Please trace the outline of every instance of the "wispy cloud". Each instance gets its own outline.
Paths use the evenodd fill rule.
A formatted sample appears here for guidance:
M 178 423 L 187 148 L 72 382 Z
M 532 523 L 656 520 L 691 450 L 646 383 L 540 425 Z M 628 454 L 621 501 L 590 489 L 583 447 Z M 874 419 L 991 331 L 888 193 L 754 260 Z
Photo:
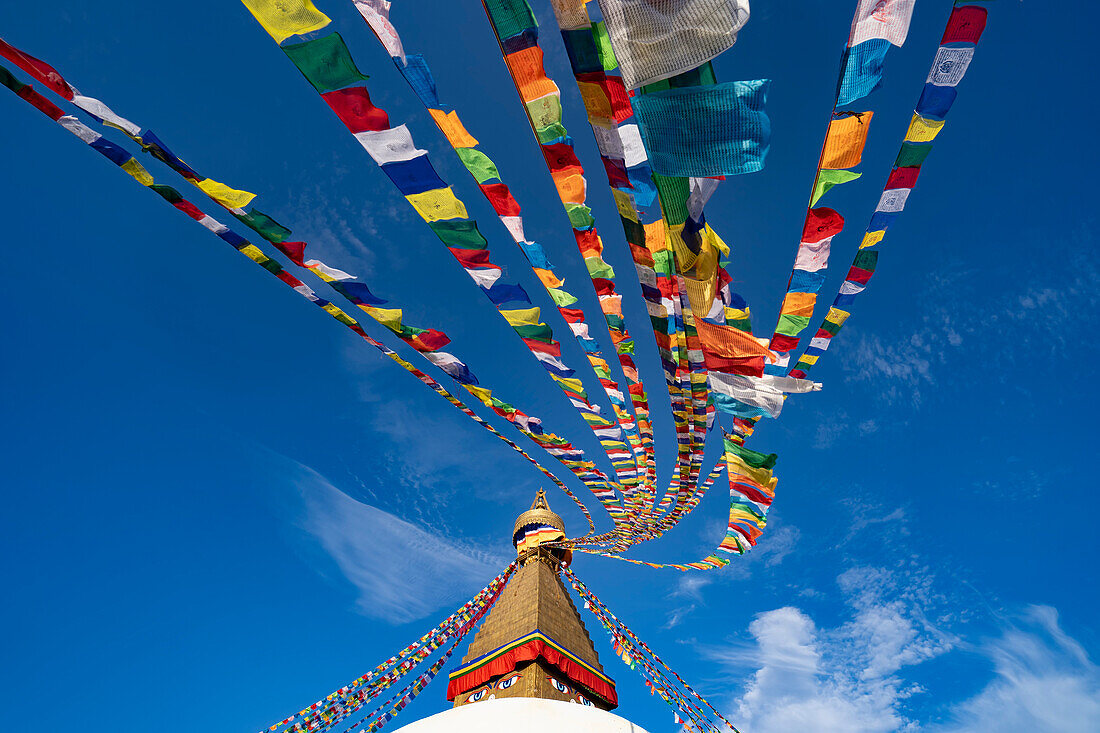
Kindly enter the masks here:
M 850 378 L 877 384 L 877 397 L 890 404 L 909 403 L 918 408 L 933 389 L 940 390 L 950 383 L 957 385 L 959 369 L 977 361 L 998 365 L 999 369 L 983 371 L 982 379 L 1007 379 L 1013 372 L 1003 367 L 1066 358 L 1066 353 L 1080 351 L 1079 341 L 1072 336 L 1083 313 L 1096 312 L 1100 299 L 1095 283 L 1100 277 L 1100 267 L 1092 253 L 1095 248 L 1091 226 L 1085 226 L 1051 242 L 1045 233 L 1030 235 L 1043 250 L 1024 272 L 1016 269 L 1016 265 L 996 262 L 980 272 L 966 269 L 949 261 L 928 275 L 915 296 L 909 314 L 898 321 L 894 334 L 862 332 L 844 335 L 852 340 L 837 345 L 849 353 L 842 366 Z
M 1027 731 L 1031 733 L 1085 733 L 1096 730 L 1100 715 L 1100 670 L 1078 642 L 1065 633 L 1059 624 L 1057 610 L 1047 606 L 1031 606 L 1022 617 L 1007 626 L 1000 637 L 980 644 L 977 650 L 994 664 L 994 677 L 977 695 L 955 706 L 951 712 L 951 723 L 931 729 L 943 733 L 984 733 L 988 731 Z
M 313 471 L 303 467 L 296 483 L 305 505 L 305 514 L 301 524 L 333 559 L 343 575 L 359 591 L 358 608 L 364 615 L 394 623 L 404 623 L 425 617 L 442 608 L 459 603 L 486 583 L 507 564 L 505 556 L 479 550 L 426 530 L 378 508 L 352 499 Z

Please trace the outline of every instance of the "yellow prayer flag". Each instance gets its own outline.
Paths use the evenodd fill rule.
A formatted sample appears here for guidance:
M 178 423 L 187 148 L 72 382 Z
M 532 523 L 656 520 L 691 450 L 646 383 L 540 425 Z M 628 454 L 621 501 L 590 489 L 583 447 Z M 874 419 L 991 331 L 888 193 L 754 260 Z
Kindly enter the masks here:
M 262 264 L 270 260 L 257 246 L 250 244 L 242 248 L 239 251 L 247 256 L 255 262 Z
M 466 129 L 455 111 L 445 113 L 441 110 L 435 109 L 429 109 L 431 116 L 454 148 L 469 148 L 477 146 L 478 142 Z
M 613 197 L 617 208 L 621 216 L 631 221 L 638 222 L 639 216 L 631 196 L 627 193 L 616 188 L 612 188 Z
M 873 246 L 879 243 L 884 238 L 885 230 L 870 232 L 866 233 L 860 245 L 860 249 Z
M 923 117 L 918 114 L 914 113 L 911 122 L 904 140 L 908 142 L 929 142 L 935 139 L 945 123 L 945 120 L 935 120 Z
M 402 326 L 402 318 L 403 314 L 401 309 L 386 309 L 374 307 L 360 307 L 372 317 L 372 318 L 385 327 L 395 332 L 400 331 Z
M 577 82 L 584 106 L 588 114 L 589 119 L 601 119 L 606 120 L 614 118 L 614 111 L 606 92 L 599 84 L 588 82 Z
M 331 22 L 329 18 L 318 10 L 310 0 L 241 0 L 246 7 L 269 34 L 280 44 L 288 37 L 312 32 L 324 27 Z
M 489 389 L 477 386 L 469 385 L 464 385 L 468 391 L 474 395 L 481 403 L 488 407 L 492 407 L 491 392 Z
M 816 364 L 819 358 L 819 355 L 803 354 L 799 359 L 800 362 L 810 365 Z
M 725 256 L 729 256 L 730 252 L 730 248 L 712 228 L 708 223 L 705 227 L 706 236 L 710 244 L 722 252 Z
M 558 383 L 568 387 L 578 393 L 585 393 L 581 380 L 576 378 L 567 378 L 552 374 L 552 378 Z
M 833 307 L 831 307 L 825 319 L 827 320 L 841 326 L 846 321 L 850 314 L 849 312 Z
M 460 218 L 464 219 L 468 218 L 467 209 L 449 187 L 406 196 L 406 198 L 426 222 Z
M 154 180 L 151 174 L 134 158 L 131 158 L 120 167 L 144 186 L 149 186 L 154 184 Z
M 645 244 L 647 249 L 651 252 L 657 252 L 665 250 L 667 245 L 665 230 L 665 223 L 662 218 L 653 222 L 643 225 L 645 236 Z
M 236 190 L 211 179 L 205 179 L 195 184 L 199 189 L 218 202 L 231 209 L 240 209 L 247 205 L 255 198 L 256 194 L 245 191 Z
M 844 169 L 853 167 L 859 164 L 866 141 L 870 122 L 874 113 L 869 111 L 830 121 L 821 164 L 821 169 Z
M 537 325 L 540 317 L 540 307 L 531 308 L 514 310 L 501 310 L 500 312 L 512 327 L 528 325 Z

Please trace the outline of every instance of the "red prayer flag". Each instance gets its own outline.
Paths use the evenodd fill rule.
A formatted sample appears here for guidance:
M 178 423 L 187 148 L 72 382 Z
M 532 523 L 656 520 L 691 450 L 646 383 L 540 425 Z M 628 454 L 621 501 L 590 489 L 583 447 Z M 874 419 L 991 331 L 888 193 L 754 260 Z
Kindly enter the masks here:
M 283 242 L 281 243 L 275 243 L 276 248 L 282 252 L 297 265 L 304 267 L 305 265 L 303 260 L 306 242 Z
M 14 47 L 0 39 L 0 55 L 9 60 L 67 100 L 73 100 L 74 92 L 59 73 L 50 65 Z
M 963 42 L 972 43 L 977 43 L 981 36 L 987 21 L 987 9 L 975 6 L 954 7 L 941 41 L 942 44 Z
M 518 216 L 521 210 L 519 205 L 512 196 L 507 186 L 501 182 L 496 184 L 482 184 L 479 186 L 494 209 L 499 216 Z
M 65 114 L 62 110 L 29 86 L 24 86 L 16 94 L 56 122 Z
M 489 261 L 489 250 L 485 249 L 464 249 L 452 247 L 447 247 L 464 268 L 469 269 L 475 268 L 498 267 Z
M 428 330 L 413 337 L 409 341 L 418 351 L 425 352 L 437 351 L 447 345 L 450 341 L 449 337 L 443 333 L 429 328 Z
M 903 167 L 892 170 L 885 187 L 887 189 L 896 189 L 913 188 L 920 173 L 920 167 Z
M 773 335 L 770 344 L 772 349 L 779 352 L 788 352 L 796 348 L 800 338 L 777 333 Z
M 173 204 L 174 207 L 197 221 L 204 218 L 204 213 L 191 203 L 185 200 L 182 200 Z
M 629 180 L 624 161 L 601 156 L 602 161 L 608 178 L 609 184 L 614 187 L 621 188 L 633 188 L 632 184 Z
M 873 271 L 869 271 L 864 269 L 852 266 L 846 276 L 846 280 L 864 285 L 869 281 L 873 274 Z
M 833 209 L 825 207 L 808 210 L 801 241 L 809 243 L 817 243 L 828 237 L 833 236 L 841 231 L 844 225 L 844 218 Z
M 558 143 L 554 144 L 541 146 L 544 157 L 551 171 L 557 172 L 572 168 L 580 168 L 581 164 L 577 158 L 573 147 L 565 143 Z
M 351 132 L 379 131 L 389 129 L 390 125 L 387 113 L 383 110 L 374 106 L 370 99 L 368 91 L 365 87 L 358 86 L 345 89 L 327 92 L 321 95 L 324 100 Z

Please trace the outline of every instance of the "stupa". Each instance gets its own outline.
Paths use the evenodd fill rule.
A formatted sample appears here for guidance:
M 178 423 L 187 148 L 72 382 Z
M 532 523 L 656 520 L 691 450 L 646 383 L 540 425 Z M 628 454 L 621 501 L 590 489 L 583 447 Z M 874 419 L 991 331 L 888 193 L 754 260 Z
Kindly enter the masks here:
M 517 551 L 519 568 L 475 635 L 460 666 L 450 674 L 447 696 L 454 708 L 398 729 L 406 733 L 430 733 L 446 731 L 453 733 L 556 733 L 572 730 L 600 733 L 646 733 L 643 729 L 610 711 L 619 705 L 614 681 L 605 673 L 586 628 L 560 577 L 560 566 L 571 562 L 571 552 L 556 545 L 565 538 L 565 523 L 549 506 L 541 488 L 529 510 L 519 515 L 512 529 L 512 542 Z

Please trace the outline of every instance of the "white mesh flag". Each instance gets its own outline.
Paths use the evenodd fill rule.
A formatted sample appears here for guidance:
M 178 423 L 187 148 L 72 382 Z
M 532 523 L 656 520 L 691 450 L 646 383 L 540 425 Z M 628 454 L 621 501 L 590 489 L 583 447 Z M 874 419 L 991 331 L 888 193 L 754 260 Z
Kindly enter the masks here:
M 417 149 L 406 125 L 402 124 L 398 127 L 380 131 L 370 131 L 355 133 L 355 137 L 379 165 L 391 162 L 406 161 L 425 154 L 424 150 Z
M 975 53 L 975 47 L 954 48 L 941 46 L 938 51 L 926 82 L 939 86 L 956 86 L 964 76 Z
M 566 30 L 589 28 L 591 24 L 591 20 L 585 8 L 586 0 L 550 0 L 558 24 L 561 29 Z
M 749 0 L 598 0 L 626 88 L 636 88 L 695 68 L 717 56 L 735 43 L 738 32 L 749 19 Z
M 896 46 L 902 46 L 906 39 L 914 6 L 916 0 L 860 0 L 854 16 L 849 43 L 853 47 L 867 40 L 874 39 L 884 39 Z
M 647 161 L 647 154 L 640 133 L 638 125 L 632 124 L 619 127 L 618 132 L 622 146 L 624 162 L 627 168 L 633 167 Z

